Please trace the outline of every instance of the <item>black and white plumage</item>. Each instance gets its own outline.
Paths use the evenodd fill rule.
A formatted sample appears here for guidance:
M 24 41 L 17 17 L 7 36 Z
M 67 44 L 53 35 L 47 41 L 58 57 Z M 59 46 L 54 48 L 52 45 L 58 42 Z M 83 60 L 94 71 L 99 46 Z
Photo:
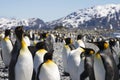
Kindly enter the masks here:
M 46 53 L 44 57 L 44 62 L 39 66 L 38 70 L 39 70 L 37 74 L 37 80 L 60 80 L 60 75 L 58 67 L 52 60 L 52 55 L 54 54 L 50 53 Z
M 72 80 L 78 80 L 79 76 L 78 78 L 78 70 L 80 63 L 81 65 L 81 60 L 83 59 L 80 58 L 80 54 L 85 51 L 84 50 L 84 49 L 80 47 L 76 49 L 75 49 L 71 51 L 70 50 L 69 56 L 67 60 L 67 66 L 70 76 Z M 81 70 L 85 71 L 82 69 L 81 69 Z
M 21 26 L 17 27 L 16 26 L 15 32 L 17 39 L 14 46 L 12 53 L 12 57 L 9 68 L 9 80 L 30 80 L 32 79 L 33 69 L 33 60 L 32 55 L 28 48 L 27 43 L 25 41 L 23 36 L 24 32 Z
M 70 52 L 71 51 L 76 48 L 74 46 L 71 38 L 66 38 L 65 41 L 66 44 L 64 46 L 62 52 L 62 57 L 64 70 L 64 75 L 68 75 L 69 71 L 67 65 L 68 67 L 68 58 L 70 55 L 69 56 Z
M 87 80 L 85 79 L 89 78 L 89 80 L 95 80 L 94 66 L 94 57 L 95 51 L 93 49 L 89 48 L 83 48 L 84 50 L 85 51 L 80 54 L 81 60 L 78 71 L 78 75 L 79 79 L 77 80 Z M 84 71 L 83 72 L 83 70 L 84 70 Z
M 100 49 L 99 52 L 104 66 L 105 70 L 105 79 L 103 80 L 119 80 L 119 74 L 118 69 L 112 54 L 110 50 L 109 43 L 105 41 L 101 41 L 99 42 L 95 42 L 95 43 L 99 48 Z
M 11 58 L 11 54 L 13 47 L 12 41 L 10 39 L 10 31 L 11 30 L 7 29 L 5 31 L 5 37 L 1 40 L 2 52 L 2 56 L 3 62 L 7 68 L 8 67 L 9 67 L 10 62 Z
M 45 42 L 38 42 L 36 45 L 37 50 L 38 49 L 35 54 L 34 59 L 34 67 L 36 74 L 38 71 L 38 67 L 42 64 L 44 60 L 44 56 L 47 52 L 47 50 L 45 50 Z

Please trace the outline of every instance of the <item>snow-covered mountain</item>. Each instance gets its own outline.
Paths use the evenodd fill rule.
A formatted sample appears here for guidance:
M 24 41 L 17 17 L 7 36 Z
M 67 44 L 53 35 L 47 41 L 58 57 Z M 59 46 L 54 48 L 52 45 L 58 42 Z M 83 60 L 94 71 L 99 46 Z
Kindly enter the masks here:
M 14 28 L 14 27 L 22 25 L 26 27 L 25 28 L 35 29 L 39 29 L 43 28 L 45 29 L 52 28 L 52 29 L 57 26 L 64 26 L 70 28 L 88 28 L 86 29 L 93 28 L 111 28 L 120 29 L 120 4 L 106 4 L 108 5 L 94 6 L 89 8 L 81 9 L 68 15 L 57 20 L 52 21 L 50 22 L 46 22 L 46 23 L 42 20 L 38 18 L 20 19 L 22 20 L 13 18 L 12 19 L 6 18 L 0 18 L 0 28 L 4 29 L 9 27 L 10 28 Z
M 5 18 L 0 18 L 0 28 L 3 29 L 9 28 L 13 28 L 17 26 L 21 26 L 21 25 L 26 27 L 24 28 L 35 29 L 46 28 L 47 27 L 43 20 L 38 19 L 40 18 L 36 18 L 22 19 L 23 20 L 12 18 L 13 19 Z
M 120 28 L 120 4 L 106 4 L 108 5 L 96 6 L 92 7 L 83 9 L 81 9 L 66 16 L 57 20 L 52 21 L 50 22 L 45 23 L 52 28 L 53 28 L 60 25 L 71 28 Z

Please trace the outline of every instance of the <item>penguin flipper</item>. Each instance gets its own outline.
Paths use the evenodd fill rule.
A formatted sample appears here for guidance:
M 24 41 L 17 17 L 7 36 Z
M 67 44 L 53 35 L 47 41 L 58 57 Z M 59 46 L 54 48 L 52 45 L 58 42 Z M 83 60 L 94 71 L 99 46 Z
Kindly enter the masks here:
M 12 56 L 9 67 L 9 80 L 15 80 L 15 67 L 19 54 L 20 49 L 17 44 L 17 40 L 15 43 L 15 47 L 14 45 L 12 52 Z
M 35 46 L 28 46 L 29 51 L 32 53 L 32 56 L 34 59 L 35 53 L 37 50 Z
M 34 68 L 33 71 L 32 80 L 36 80 L 36 73 Z
M 86 70 L 80 75 L 80 80 L 85 80 L 88 76 L 88 74 Z
M 70 49 L 72 50 L 76 49 L 74 45 L 73 44 L 69 44 Z
M 38 71 L 36 75 L 36 80 L 39 80 L 39 76 L 42 65 L 46 62 L 44 62 L 39 65 L 41 66 L 39 66 L 37 71 Z
M 1 52 L 1 56 L 2 60 L 3 60 L 2 49 Z

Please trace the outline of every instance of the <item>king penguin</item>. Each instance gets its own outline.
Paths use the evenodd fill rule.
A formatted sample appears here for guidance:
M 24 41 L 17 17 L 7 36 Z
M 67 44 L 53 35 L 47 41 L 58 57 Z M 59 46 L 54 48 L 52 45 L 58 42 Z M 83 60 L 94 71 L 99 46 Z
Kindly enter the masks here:
M 100 53 L 101 58 L 104 66 L 105 72 L 105 79 L 102 80 L 119 80 L 119 74 L 118 69 L 112 54 L 110 50 L 109 43 L 105 41 L 101 41 L 99 42 L 94 42 L 94 44 L 96 44 L 100 50 L 97 52 Z M 95 79 L 97 80 L 97 78 Z
M 105 70 L 102 59 L 99 52 L 97 52 L 94 56 L 94 67 L 95 79 L 98 80 L 105 80 Z
M 19 26 L 15 28 L 16 40 L 15 45 L 12 52 L 12 57 L 9 68 L 9 80 L 30 80 L 32 79 L 33 69 L 33 60 L 32 55 L 29 50 L 27 44 L 28 43 L 25 43 L 23 35 L 24 34 L 23 27 L 24 26 Z
M 109 40 L 110 50 L 111 48 L 111 53 L 112 53 L 114 58 L 117 65 L 119 65 L 119 55 L 120 51 L 118 46 L 117 45 L 117 39 L 115 38 L 110 38 Z
M 64 70 L 64 75 L 66 76 L 70 75 L 68 74 L 69 72 L 67 67 L 68 63 L 67 61 L 69 56 L 70 51 L 74 49 L 75 48 L 73 44 L 73 42 L 71 38 L 66 38 L 65 41 L 66 44 L 64 46 L 62 52 L 62 57 Z
M 38 70 L 39 70 L 37 74 L 37 80 L 60 80 L 60 75 L 58 67 L 52 60 L 53 53 L 46 53 L 44 57 L 44 62 L 39 66 Z
M 84 53 L 83 51 L 80 55 L 81 60 L 78 71 L 78 78 L 79 76 L 78 80 L 86 80 L 88 78 L 90 80 L 95 80 L 94 67 L 94 57 L 95 51 L 93 49 L 89 48 L 82 48 L 84 49 Z
M 13 45 L 11 40 L 10 39 L 10 31 L 11 30 L 7 29 L 5 31 L 5 36 L 1 42 L 2 50 L 2 56 L 3 62 L 7 68 L 8 67 L 9 67 L 10 62 L 11 58 L 11 52 L 13 48 Z
M 40 67 L 41 62 L 42 64 L 44 60 L 44 56 L 47 52 L 47 50 L 45 50 L 45 42 L 38 42 L 36 45 L 37 50 L 38 49 L 36 53 L 35 52 L 34 61 L 34 67 L 36 74 L 38 71 L 37 72 L 39 65 Z
M 83 51 L 84 53 L 84 49 L 80 47 L 76 49 L 75 49 L 71 51 L 70 51 L 69 55 L 67 59 L 67 66 L 70 76 L 72 80 L 78 80 L 78 70 L 81 60 L 80 55 Z

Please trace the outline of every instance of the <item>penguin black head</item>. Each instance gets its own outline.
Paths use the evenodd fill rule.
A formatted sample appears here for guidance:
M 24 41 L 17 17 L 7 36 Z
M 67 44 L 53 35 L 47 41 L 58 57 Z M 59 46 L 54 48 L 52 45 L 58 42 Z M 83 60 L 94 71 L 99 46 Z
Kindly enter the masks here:
M 47 33 L 42 33 L 42 37 L 44 40 L 47 36 Z
M 96 44 L 100 50 L 104 50 L 108 48 L 109 47 L 109 43 L 105 41 L 102 41 L 98 42 L 94 42 L 95 46 Z
M 68 45 L 72 43 L 72 39 L 71 38 L 67 38 L 65 39 L 66 45 Z
M 45 42 L 43 41 L 44 42 L 39 42 L 36 44 L 36 48 L 39 49 L 45 49 Z
M 83 36 L 80 34 L 77 36 L 77 40 L 82 39 Z
M 24 34 L 23 27 L 24 26 L 19 26 L 15 28 L 15 33 L 18 39 L 21 40 L 22 40 L 23 32 Z
M 6 29 L 5 32 L 5 37 L 10 35 L 10 29 Z
M 53 54 L 51 53 L 46 53 L 44 56 L 44 62 L 48 60 L 52 60 L 52 58 Z
M 116 40 L 112 38 L 109 40 L 110 47 L 111 46 L 115 46 L 116 42 Z
M 85 54 L 89 54 L 88 55 L 90 54 L 91 55 L 95 53 L 96 52 L 92 49 L 90 48 L 85 48 L 84 51 L 85 49 Z
M 87 56 L 95 54 L 95 51 L 93 49 L 89 48 L 83 48 L 84 50 L 80 55 L 81 58 L 85 56 Z

